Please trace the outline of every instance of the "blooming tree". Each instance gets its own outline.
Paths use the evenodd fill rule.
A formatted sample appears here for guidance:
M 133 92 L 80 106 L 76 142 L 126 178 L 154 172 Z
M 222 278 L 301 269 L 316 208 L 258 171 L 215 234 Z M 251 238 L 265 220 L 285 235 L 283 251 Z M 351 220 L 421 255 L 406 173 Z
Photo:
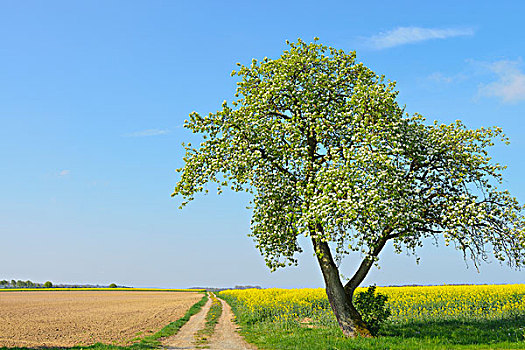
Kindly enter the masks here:
M 388 241 L 392 241 L 396 252 L 413 251 L 427 238 L 442 236 L 447 244 L 452 244 L 476 264 L 487 259 L 490 251 L 498 259 L 518 268 L 525 263 L 525 228 L 521 205 L 506 191 L 500 189 L 503 166 L 492 162 L 486 150 L 498 139 L 508 142 L 499 127 L 469 130 L 459 121 L 449 125 L 427 123 L 421 115 L 408 116 L 396 101 L 397 92 L 394 85 L 355 60 L 355 52 L 348 53 L 318 44 L 317 39 L 312 43 L 288 43 L 289 49 L 278 59 L 253 60 L 250 66 L 241 66 L 231 74 L 239 77 L 236 99 L 230 104 L 223 102 L 221 110 L 206 116 L 193 112 L 184 126 L 205 138 L 198 148 L 186 145 L 185 165 L 173 194 L 183 196 L 183 206 L 193 199 L 196 192 L 207 191 L 206 182 L 218 183 L 220 193 L 225 185 L 236 191 L 246 191 L 253 195 L 252 237 L 271 270 L 297 263 L 297 254 L 302 251 L 297 239 L 300 234 L 310 238 L 323 275 L 330 304 L 344 334 L 348 336 L 370 336 L 366 325 L 352 303 L 354 291 L 364 279 Z M 341 281 L 337 260 L 350 252 L 358 259 L 355 273 L 345 284 Z

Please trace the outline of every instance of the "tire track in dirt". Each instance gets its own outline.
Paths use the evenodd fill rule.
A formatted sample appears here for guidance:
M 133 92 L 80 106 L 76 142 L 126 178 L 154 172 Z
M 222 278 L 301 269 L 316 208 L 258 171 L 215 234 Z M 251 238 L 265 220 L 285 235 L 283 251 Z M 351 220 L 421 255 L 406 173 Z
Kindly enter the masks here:
M 245 350 L 256 350 L 257 348 L 253 345 L 247 343 L 239 334 L 237 330 L 238 329 L 237 325 L 233 322 L 234 316 L 229 305 L 224 300 L 220 299 L 223 309 L 222 313 L 214 333 L 210 338 L 209 347 L 211 349 Z
M 206 321 L 205 317 L 212 305 L 211 297 L 199 313 L 191 317 L 189 321 L 182 327 L 176 335 L 165 339 L 162 343 L 167 350 L 175 350 L 179 349 L 194 350 L 205 348 L 210 349 L 233 350 L 258 350 L 255 346 L 249 344 L 241 337 L 237 331 L 237 327 L 233 320 L 234 316 L 229 305 L 224 300 L 220 299 L 223 309 L 221 316 L 213 334 L 210 338 L 208 344 L 198 346 L 194 344 L 195 338 L 195 333 L 204 328 Z
M 206 321 L 205 317 L 211 307 L 212 301 L 210 297 L 201 310 L 196 314 L 190 317 L 189 321 L 181 327 L 179 331 L 174 335 L 163 340 L 162 343 L 165 348 L 170 350 L 181 349 L 196 349 L 194 342 L 195 339 L 194 334 L 204 327 Z

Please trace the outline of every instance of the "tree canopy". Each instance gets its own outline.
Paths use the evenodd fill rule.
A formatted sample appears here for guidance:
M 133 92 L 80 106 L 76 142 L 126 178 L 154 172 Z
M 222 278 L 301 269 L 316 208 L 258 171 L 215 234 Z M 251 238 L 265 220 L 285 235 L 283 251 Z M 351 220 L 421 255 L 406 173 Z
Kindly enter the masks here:
M 238 77 L 236 99 L 230 103 L 224 102 L 221 110 L 204 116 L 193 111 L 184 126 L 205 139 L 197 148 L 186 144 L 185 164 L 173 194 L 184 197 L 183 205 L 194 199 L 195 192 L 208 192 L 207 182 L 218 183 L 219 194 L 226 185 L 235 191 L 247 191 L 253 195 L 253 212 L 251 234 L 270 269 L 297 263 L 297 253 L 302 251 L 297 239 L 299 235 L 310 236 L 328 287 L 323 261 L 329 265 L 350 252 L 360 252 L 360 262 L 354 275 L 344 288 L 350 303 L 353 291 L 362 281 L 387 242 L 391 240 L 397 252 L 414 251 L 426 238 L 443 236 L 447 244 L 452 244 L 476 264 L 488 259 L 490 250 L 496 258 L 514 267 L 521 267 L 525 262 L 525 222 L 522 213 L 523 208 L 509 192 L 501 188 L 503 166 L 492 161 L 487 151 L 498 140 L 509 142 L 499 127 L 469 129 L 459 121 L 446 125 L 428 122 L 419 114 L 409 115 L 398 105 L 396 86 L 355 60 L 357 54 L 299 40 L 277 59 L 252 60 L 251 66 L 240 65 L 231 75 Z

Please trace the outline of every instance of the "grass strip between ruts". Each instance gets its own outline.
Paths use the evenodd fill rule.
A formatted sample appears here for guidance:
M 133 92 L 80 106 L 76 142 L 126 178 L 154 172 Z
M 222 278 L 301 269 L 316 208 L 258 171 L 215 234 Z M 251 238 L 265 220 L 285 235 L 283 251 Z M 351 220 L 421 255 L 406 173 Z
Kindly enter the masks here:
M 197 348 L 206 348 L 209 341 L 210 336 L 214 333 L 216 326 L 222 313 L 222 305 L 214 293 L 211 293 L 210 296 L 212 300 L 212 304 L 206 316 L 206 322 L 204 328 L 198 331 L 195 335 L 195 343 Z
M 208 299 L 207 293 L 198 302 L 191 306 L 184 316 L 173 322 L 172 322 L 154 334 L 143 338 L 138 342 L 128 346 L 122 346 L 98 343 L 88 346 L 60 347 L 38 347 L 38 349 L 53 350 L 53 349 L 62 350 L 68 349 L 75 350 L 81 350 L 85 349 L 94 350 L 142 350 L 159 348 L 161 344 L 159 339 L 170 336 L 175 335 L 183 325 L 187 323 L 190 317 L 198 313 L 206 303 Z M 23 347 L 0 347 L 0 350 L 32 350 L 37 348 Z

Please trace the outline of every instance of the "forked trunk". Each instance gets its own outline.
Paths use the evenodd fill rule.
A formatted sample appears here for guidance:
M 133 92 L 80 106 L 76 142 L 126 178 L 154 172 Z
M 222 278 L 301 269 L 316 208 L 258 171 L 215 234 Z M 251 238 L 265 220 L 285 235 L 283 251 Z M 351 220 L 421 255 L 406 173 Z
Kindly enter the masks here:
M 327 243 L 318 241 L 312 237 L 313 244 L 324 279 L 327 294 L 331 307 L 343 333 L 346 337 L 372 337 L 368 329 L 361 316 L 352 303 L 353 290 L 350 295 L 346 293 L 339 276 L 339 272 L 332 257 L 331 252 Z

